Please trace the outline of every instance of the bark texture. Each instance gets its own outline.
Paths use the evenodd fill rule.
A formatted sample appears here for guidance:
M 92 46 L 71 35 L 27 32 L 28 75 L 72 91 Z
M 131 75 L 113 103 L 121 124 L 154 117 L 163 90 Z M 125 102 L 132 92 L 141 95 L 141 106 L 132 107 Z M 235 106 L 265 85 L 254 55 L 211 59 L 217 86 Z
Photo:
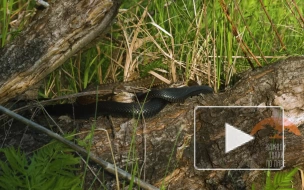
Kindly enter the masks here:
M 155 117 L 140 121 L 137 126 L 136 121 L 119 118 L 113 118 L 113 129 L 108 119 L 101 117 L 96 121 L 97 129 L 103 128 L 115 136 L 111 141 L 115 154 L 116 162 L 120 168 L 129 167 L 137 161 L 141 170 L 141 177 L 159 187 L 164 180 L 168 187 L 175 189 L 245 189 L 251 187 L 254 179 L 262 173 L 257 171 L 197 171 L 194 167 L 194 113 L 193 108 L 198 105 L 208 106 L 282 106 L 285 112 L 286 126 L 290 130 L 285 130 L 285 168 L 304 165 L 304 111 L 303 107 L 304 99 L 304 57 L 296 57 L 280 61 L 272 65 L 246 73 L 242 79 L 232 88 L 223 93 L 190 98 L 183 104 L 173 104 L 168 106 Z M 215 167 L 232 164 L 234 160 L 238 160 L 238 165 L 230 165 L 236 168 L 245 167 L 258 167 L 261 158 L 258 154 L 265 150 L 265 143 L 262 139 L 263 135 L 268 135 L 266 130 L 261 130 L 253 136 L 262 140 L 257 143 L 251 144 L 245 148 L 237 149 L 231 153 L 229 157 L 224 157 L 223 150 L 225 127 L 219 127 L 219 123 L 224 123 L 230 120 L 229 114 L 217 113 L 202 117 L 199 111 L 196 116 L 196 139 L 198 143 L 196 158 L 200 167 Z M 94 152 L 104 159 L 112 161 L 109 143 L 104 131 L 96 130 Z M 239 128 L 244 131 L 250 131 L 258 121 L 249 124 L 250 117 L 244 117 L 240 116 L 232 119 L 239 124 Z M 135 147 L 136 155 L 132 158 L 128 157 L 131 145 Z M 92 123 L 83 123 L 82 131 L 90 130 Z M 251 117 L 256 118 L 262 112 L 253 112 Z M 266 110 L 264 114 L 271 116 Z M 279 140 L 274 138 L 274 142 Z M 244 153 L 249 153 L 249 157 Z M 208 123 L 208 125 L 201 124 Z
M 49 7 L 37 13 L 33 20 L 21 34 L 21 35 L 10 44 L 0 50 L 0 105 L 12 98 L 22 93 L 42 79 L 51 72 L 57 68 L 73 55 L 102 34 L 111 23 L 117 14 L 120 3 L 120 0 L 103 0 L 99 1 L 71 0 L 62 1 L 56 0 L 51 2 Z

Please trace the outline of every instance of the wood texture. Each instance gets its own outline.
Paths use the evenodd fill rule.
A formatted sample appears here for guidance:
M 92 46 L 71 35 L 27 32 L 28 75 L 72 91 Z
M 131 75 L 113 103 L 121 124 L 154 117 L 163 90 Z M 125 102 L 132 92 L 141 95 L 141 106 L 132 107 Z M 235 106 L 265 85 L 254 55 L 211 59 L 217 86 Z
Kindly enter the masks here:
M 111 23 L 117 14 L 120 4 L 120 0 L 104 0 L 98 1 L 72 0 L 62 1 L 56 0 L 51 2 L 49 7 L 37 13 L 33 20 L 15 40 L 0 50 L 0 105 L 12 98 L 24 92 L 42 79 L 51 72 L 57 68 L 69 58 L 82 49 L 102 34 Z

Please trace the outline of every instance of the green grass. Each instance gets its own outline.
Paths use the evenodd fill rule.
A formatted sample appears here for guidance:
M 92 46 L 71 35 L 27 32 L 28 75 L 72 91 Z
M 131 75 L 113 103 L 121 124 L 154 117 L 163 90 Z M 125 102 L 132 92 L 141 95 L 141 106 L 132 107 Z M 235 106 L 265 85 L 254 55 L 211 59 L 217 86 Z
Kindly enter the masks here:
M 92 48 L 72 58 L 60 68 L 61 72 L 55 71 L 45 86 L 47 90 L 40 94 L 45 97 L 52 97 L 83 90 L 90 83 L 99 83 L 128 80 L 147 75 L 149 71 L 155 71 L 172 81 L 193 79 L 201 83 L 210 85 L 216 88 L 229 85 L 232 75 L 250 68 L 248 61 L 244 56 L 248 55 L 255 66 L 271 63 L 281 57 L 304 54 L 303 22 L 304 2 L 300 0 L 296 0 L 294 4 L 281 1 L 274 1 L 264 0 L 262 4 L 254 0 L 236 2 L 228 0 L 225 5 L 219 1 L 178 1 L 156 0 L 149 2 L 131 0 L 123 4 L 117 18 L 116 22 L 109 31 L 109 35 Z M 33 13 L 34 1 L 14 0 L 10 1 L 0 0 L 1 45 L 3 46 L 15 37 L 28 21 L 30 17 L 21 16 Z M 228 10 L 228 15 L 224 13 L 224 8 Z M 20 23 L 15 26 L 9 23 Z
M 300 19 L 300 14 L 303 18 L 303 1 L 298 1 L 289 7 L 285 2 L 277 1 L 273 3 L 269 1 L 264 1 L 264 6 L 252 0 L 242 1 L 238 4 L 229 1 L 223 6 L 217 1 L 204 4 L 204 1 L 196 1 L 195 7 L 192 1 L 172 1 L 168 6 L 165 0 L 148 2 L 131 1 L 121 6 L 122 10 L 117 17 L 117 22 L 112 27 L 109 37 L 99 42 L 97 46 L 83 53 L 73 60 L 69 61 L 70 65 L 66 64 L 61 68 L 68 72 L 73 64 L 74 72 L 79 74 L 72 76 L 57 76 L 63 80 L 70 78 L 78 83 L 72 87 L 80 90 L 86 87 L 88 83 L 100 83 L 127 80 L 147 75 L 149 71 L 155 71 L 172 81 L 193 79 L 203 84 L 209 84 L 217 89 L 223 86 L 228 86 L 234 74 L 250 68 L 244 53 L 253 58 L 250 59 L 255 67 L 273 62 L 279 58 L 294 55 L 301 55 L 304 49 L 303 39 L 304 39 L 303 23 Z M 222 7 L 227 8 L 231 19 L 229 22 Z M 232 31 L 235 26 L 239 40 Z M 68 83 L 64 88 L 70 88 Z M 271 19 L 266 16 L 266 11 Z
M 28 0 L 0 0 L 0 30 L 1 34 L 0 35 L 1 47 L 2 47 L 17 36 L 24 26 L 28 24 L 31 17 L 34 13 L 34 8 L 35 4 L 34 1 Z

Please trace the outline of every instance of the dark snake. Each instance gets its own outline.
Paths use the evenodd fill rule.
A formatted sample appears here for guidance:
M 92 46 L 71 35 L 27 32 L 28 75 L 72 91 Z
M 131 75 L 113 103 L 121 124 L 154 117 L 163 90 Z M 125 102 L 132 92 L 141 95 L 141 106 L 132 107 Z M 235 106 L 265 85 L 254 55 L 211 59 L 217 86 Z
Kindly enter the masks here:
M 155 115 L 161 111 L 168 103 L 175 103 L 182 102 L 186 99 L 191 96 L 195 96 L 201 94 L 213 93 L 213 89 L 208 86 L 189 86 L 191 87 L 172 88 L 168 88 L 157 90 L 151 90 L 150 92 L 142 94 L 137 94 L 139 100 L 146 100 L 143 102 L 138 102 L 126 103 L 111 101 L 100 101 L 96 103 L 91 103 L 86 105 L 68 104 L 63 104 L 52 106 L 46 106 L 45 109 L 49 114 L 60 115 L 68 114 L 74 116 L 77 118 L 83 118 L 94 117 L 96 113 L 96 115 L 108 115 L 120 117 L 136 118 L 142 116 L 146 118 L 151 117 Z

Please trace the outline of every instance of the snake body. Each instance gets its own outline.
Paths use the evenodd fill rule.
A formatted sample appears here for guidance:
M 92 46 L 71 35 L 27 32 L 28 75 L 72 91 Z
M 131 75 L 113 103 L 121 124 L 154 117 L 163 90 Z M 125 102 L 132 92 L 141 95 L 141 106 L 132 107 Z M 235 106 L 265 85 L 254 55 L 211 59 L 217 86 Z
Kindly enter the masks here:
M 97 103 L 91 103 L 86 105 L 60 104 L 62 105 L 50 106 L 46 107 L 46 110 L 51 114 L 61 115 L 66 114 L 74 115 L 76 119 L 77 118 L 83 118 L 92 117 L 96 115 L 109 115 L 121 117 L 132 117 L 136 118 L 140 116 L 146 117 L 152 117 L 158 113 L 169 103 L 183 102 L 186 99 L 191 96 L 194 96 L 202 93 L 203 94 L 212 93 L 213 89 L 208 86 L 189 86 L 191 87 L 173 88 L 168 88 L 157 90 L 151 90 L 150 92 L 142 94 L 138 94 L 138 99 L 143 102 L 138 102 L 126 103 L 111 101 L 100 101 Z

